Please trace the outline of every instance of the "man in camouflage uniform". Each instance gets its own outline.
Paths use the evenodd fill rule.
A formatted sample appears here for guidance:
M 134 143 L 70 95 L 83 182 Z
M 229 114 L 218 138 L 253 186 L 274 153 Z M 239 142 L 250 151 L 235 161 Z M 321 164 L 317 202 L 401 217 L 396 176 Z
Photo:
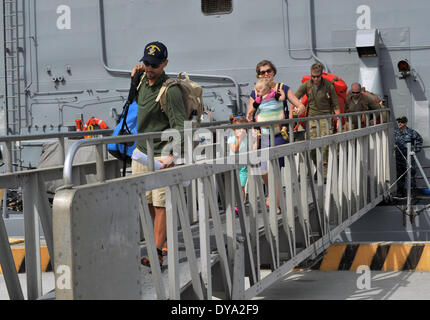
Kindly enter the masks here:
M 398 126 L 395 131 L 396 157 L 396 161 L 397 179 L 403 174 L 403 177 L 398 181 L 397 185 L 398 195 L 404 196 L 406 191 L 405 186 L 406 174 L 404 175 L 407 169 L 407 143 L 411 142 L 411 150 L 416 153 L 421 151 L 423 142 L 421 135 L 416 131 L 408 127 L 407 126 L 408 120 L 406 116 L 402 116 L 396 119 Z M 415 177 L 416 171 L 415 166 L 415 162 L 412 158 L 411 177 L 411 184 L 412 188 L 415 188 Z
M 303 83 L 299 88 L 295 94 L 298 99 L 299 99 L 306 94 L 308 98 L 308 116 L 310 117 L 314 116 L 329 115 L 334 113 L 339 114 L 340 110 L 338 98 L 332 83 L 322 77 L 323 67 L 320 63 L 316 63 L 311 66 L 311 79 Z M 333 133 L 331 126 L 327 129 L 325 119 L 319 120 L 321 133 L 321 137 Z M 317 121 L 309 121 L 310 129 L 310 138 L 312 139 L 317 137 Z M 326 178 L 327 173 L 328 151 L 328 147 L 323 147 L 324 178 Z M 316 150 L 311 150 L 311 158 L 316 166 Z M 332 123 L 330 119 L 329 124 Z
M 353 83 L 351 86 L 351 90 L 348 94 L 346 98 L 345 105 L 345 113 L 358 112 L 362 111 L 377 110 L 381 107 L 372 99 L 368 96 L 362 93 L 362 89 L 360 83 Z M 358 123 L 357 116 L 352 116 L 352 129 L 358 129 Z M 349 127 L 349 120 L 345 124 L 345 131 L 347 131 Z

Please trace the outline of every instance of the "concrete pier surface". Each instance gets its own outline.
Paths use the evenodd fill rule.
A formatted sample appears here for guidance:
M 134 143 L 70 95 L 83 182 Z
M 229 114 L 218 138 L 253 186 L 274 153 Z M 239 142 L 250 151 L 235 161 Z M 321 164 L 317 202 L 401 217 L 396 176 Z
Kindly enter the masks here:
M 412 271 L 372 271 L 368 270 L 356 271 L 329 271 L 314 270 L 310 271 L 294 271 L 280 281 L 264 291 L 254 299 L 283 300 L 430 300 L 430 292 L 428 289 L 430 285 L 430 272 Z
M 308 271 L 293 271 L 278 283 L 267 289 L 255 298 L 255 300 L 430 300 L 430 272 L 412 271 L 370 271 L 366 274 L 367 271 L 355 272 L 357 271 L 330 271 L 310 270 Z M 54 276 L 53 272 L 44 272 L 42 275 L 42 281 L 43 293 L 46 294 L 54 288 Z M 0 276 L 0 300 L 9 300 L 9 298 L 3 276 Z M 26 298 L 25 274 L 18 274 L 24 294 Z

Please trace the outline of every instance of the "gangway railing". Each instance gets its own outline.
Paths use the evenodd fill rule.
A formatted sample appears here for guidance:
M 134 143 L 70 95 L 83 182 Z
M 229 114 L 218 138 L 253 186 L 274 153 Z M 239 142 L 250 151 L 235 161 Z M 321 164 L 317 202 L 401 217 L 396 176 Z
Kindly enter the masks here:
M 14 165 L 19 165 L 13 162 L 13 151 L 20 147 L 23 141 L 50 141 L 51 139 L 58 140 L 60 157 L 60 162 L 64 163 L 66 153 L 65 144 L 65 139 L 73 139 L 82 138 L 89 134 L 82 131 L 74 131 L 72 132 L 54 132 L 39 134 L 32 134 L 12 135 L 0 136 L 0 144 L 2 147 L 2 155 L 5 168 L 5 173 L 10 173 L 14 171 Z M 3 196 L 3 217 L 8 219 L 8 214 L 6 209 L 7 195 L 8 190 L 6 189 Z M 111 128 L 107 130 L 96 130 L 92 131 L 92 135 L 111 135 L 113 131 Z
M 83 136 L 88 136 L 88 132 L 82 131 L 74 131 L 70 132 L 54 132 L 39 134 L 32 134 L 12 135 L 0 136 L 0 144 L 3 146 L 2 151 L 7 173 L 14 171 L 13 169 L 12 154 L 13 149 L 12 145 L 26 141 L 46 141 L 52 139 L 58 140 L 60 148 L 60 155 L 63 163 L 65 158 L 66 152 L 65 147 L 65 139 L 77 139 L 85 137 Z M 91 131 L 91 135 L 110 135 L 113 133 L 113 129 L 108 129 L 106 130 L 95 130 Z
M 248 182 L 248 204 L 242 201 L 238 170 L 244 164 L 235 162 L 238 157 L 222 155 L 167 169 L 110 180 L 106 179 L 101 156 L 97 158 L 98 184 L 75 186 L 71 180 L 70 170 L 75 152 L 82 146 L 95 144 L 99 153 L 103 144 L 145 139 L 150 151 L 156 134 L 140 134 L 130 137 L 102 138 L 76 142 L 67 155 L 64 170 L 65 187 L 55 195 L 53 208 L 54 254 L 57 299 L 142 298 L 149 288 L 143 286 L 146 267 L 141 266 L 140 227 L 141 223 L 145 242 L 145 247 L 151 261 L 157 261 L 157 257 L 149 209 L 145 195 L 145 191 L 166 187 L 168 259 L 167 272 L 163 272 L 158 263 L 151 264 L 151 280 L 154 297 L 160 299 L 179 299 L 184 297 L 202 299 L 218 297 L 229 299 L 247 299 L 252 298 L 284 276 L 295 266 L 309 257 L 314 257 L 328 247 L 334 237 L 375 206 L 382 200 L 392 179 L 392 143 L 393 123 L 377 123 L 376 119 L 389 109 L 368 112 L 305 118 L 298 120 L 307 123 L 311 120 L 330 121 L 334 118 L 346 118 L 351 126 L 353 117 L 366 116 L 366 127 L 344 132 L 340 128 L 337 134 L 246 152 L 250 173 L 259 167 L 249 159 L 268 160 L 268 195 L 270 206 L 266 208 L 266 194 L 261 174 L 250 174 Z M 223 130 L 259 126 L 289 125 L 291 134 L 298 119 L 205 128 L 218 142 L 200 146 L 210 154 L 213 149 L 222 150 L 225 135 Z M 191 228 L 189 207 L 183 184 L 188 181 L 197 181 L 198 231 Z M 192 145 L 194 134 L 200 129 L 191 127 L 183 131 L 186 144 Z M 322 178 L 323 167 L 322 150 L 328 148 L 327 178 L 325 184 Z M 184 276 L 180 266 L 185 258 L 189 280 L 185 285 L 181 282 Z M 272 272 L 262 279 L 260 271 L 261 265 L 268 265 Z M 317 158 L 315 169 L 310 158 L 310 150 L 316 150 Z M 219 204 L 220 197 L 226 214 L 222 219 Z M 279 168 L 279 157 L 285 159 L 285 168 Z M 238 206 L 238 217 L 235 216 L 234 206 Z M 275 202 L 279 195 L 279 213 Z M 150 165 L 154 155 L 149 152 Z M 371 116 L 375 124 L 369 127 Z M 315 184 L 314 177 L 315 170 L 318 178 Z
M 19 281 L 9 242 L 8 236 L 4 219 L 9 218 L 7 212 L 7 189 L 21 189 L 23 198 L 23 216 L 25 243 L 25 259 L 27 290 L 27 299 L 38 299 L 42 293 L 40 258 L 40 247 L 39 218 L 50 256 L 53 257 L 52 218 L 52 211 L 46 190 L 46 183 L 63 179 L 63 165 L 40 169 L 36 169 L 13 172 L 11 156 L 13 151 L 12 144 L 24 141 L 47 141 L 58 139 L 63 163 L 65 156 L 65 138 L 79 138 L 89 134 L 86 132 L 58 132 L 44 134 L 10 135 L 0 137 L 0 141 L 3 145 L 3 154 L 6 167 L 6 173 L 0 175 L 0 189 L 4 189 L 3 208 L 3 216 L 0 214 L 0 263 L 10 299 L 24 299 L 21 286 Z M 73 168 L 73 179 L 75 186 L 87 182 L 87 175 L 96 173 L 95 162 L 91 163 L 81 163 Z M 119 177 L 119 162 L 115 160 L 105 160 L 105 166 L 110 178 Z M 111 135 L 113 130 L 93 130 L 91 135 Z
M 0 189 L 4 189 L 3 206 L 3 217 L 0 216 L 0 263 L 8 292 L 11 299 L 24 299 L 21 286 L 18 280 L 17 272 L 9 243 L 5 220 L 9 218 L 7 207 L 7 194 L 9 189 L 21 189 L 23 197 L 23 218 L 25 242 L 25 256 L 27 292 L 27 299 L 38 299 L 42 293 L 40 258 L 40 238 L 39 226 L 41 225 L 50 256 L 53 257 L 52 223 L 52 208 L 48 200 L 46 184 L 63 180 L 63 165 L 58 165 L 46 168 L 17 171 L 13 170 L 12 156 L 13 144 L 21 143 L 25 141 L 58 141 L 60 161 L 63 164 L 66 154 L 66 139 L 78 139 L 88 135 L 86 131 L 75 131 L 73 132 L 53 132 L 41 134 L 32 134 L 0 136 L 0 143 L 3 147 L 2 152 L 6 172 L 0 175 Z M 75 164 L 71 170 L 73 185 L 77 186 L 88 183 L 88 176 L 97 173 L 95 162 Z M 118 160 L 108 159 L 103 148 L 105 170 L 107 179 L 119 177 L 120 164 Z M 91 136 L 101 136 L 112 135 L 113 129 L 106 130 L 91 130 Z M 210 124 L 201 124 L 205 127 Z M 223 122 L 215 122 L 220 125 Z M 50 263 L 53 264 L 53 258 Z

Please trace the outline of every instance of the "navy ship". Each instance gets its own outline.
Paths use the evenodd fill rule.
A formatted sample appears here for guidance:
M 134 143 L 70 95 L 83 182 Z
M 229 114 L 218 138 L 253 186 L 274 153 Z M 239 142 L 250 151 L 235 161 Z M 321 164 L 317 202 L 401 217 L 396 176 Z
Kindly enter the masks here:
M 202 122 L 228 121 L 230 115 L 246 114 L 250 95 L 256 81 L 256 64 L 263 59 L 271 60 L 277 67 L 276 80 L 288 84 L 295 92 L 314 62 L 320 62 L 328 73 L 341 77 L 350 89 L 351 83 L 358 82 L 369 91 L 379 96 L 390 111 L 390 122 L 403 115 L 409 119 L 408 125 L 418 131 L 424 139 L 423 151 L 417 156 L 426 173 L 428 165 L 430 114 L 426 88 L 430 85 L 428 55 L 430 44 L 427 34 L 430 2 L 422 0 L 405 1 L 336 0 L 324 1 L 272 0 L 263 2 L 254 0 L 187 0 L 183 1 L 153 0 L 129 1 L 97 0 L 57 0 L 45 1 L 3 0 L 1 8 L 2 26 L 0 54 L 3 58 L 0 66 L 0 137 L 68 133 L 76 130 L 76 120 L 101 119 L 110 130 L 116 126 L 129 90 L 131 69 L 140 62 L 145 44 L 154 41 L 160 41 L 167 45 L 169 53 L 168 75 L 173 76 L 186 71 L 193 80 L 202 85 L 205 111 Z M 46 140 L 14 141 L 11 161 L 14 172 L 37 167 L 41 150 Z M 427 225 L 421 225 L 420 234 L 413 226 L 406 230 L 387 216 L 390 221 L 389 239 L 427 240 L 428 234 Z M 381 241 L 387 239 L 376 231 L 368 231 L 373 222 L 369 220 L 354 230 L 349 230 L 340 237 L 342 241 Z M 417 185 L 426 189 L 425 177 L 420 177 Z M 4 154 L 8 145 L 2 144 Z M 3 172 L 9 171 L 3 166 Z
M 157 40 L 167 44 L 169 51 L 169 63 L 167 71 L 172 74 L 184 71 L 202 77 L 194 77 L 204 86 L 204 103 L 214 121 L 227 120 L 230 114 L 246 112 L 248 97 L 256 80 L 254 67 L 262 59 L 272 60 L 278 70 L 277 78 L 297 90 L 303 76 L 309 74 L 310 65 L 316 61 L 323 62 L 326 70 L 344 79 L 348 86 L 358 80 L 367 89 L 380 95 L 394 112 L 393 117 L 404 115 L 409 118 L 409 125 L 420 132 L 428 145 L 427 69 L 426 54 L 430 47 L 424 32 L 427 25 L 425 14 L 428 4 L 424 1 L 409 3 L 398 1 L 332 1 L 325 3 L 314 1 L 269 1 L 263 5 L 257 1 L 184 1 L 177 3 L 170 1 L 78 1 L 73 2 L 59 1 L 40 3 L 33 1 L 3 2 L 2 14 L 3 18 L 1 78 L 1 135 L 36 133 L 64 130 L 75 125 L 75 119 L 82 116 L 86 120 L 93 116 L 104 120 L 110 128 L 114 127 L 129 89 L 130 70 L 138 63 L 146 43 Z M 377 62 L 370 68 L 369 62 L 359 57 L 368 44 L 378 51 Z M 361 30 L 373 30 L 367 43 L 357 43 L 357 33 Z M 399 70 L 400 61 L 406 62 L 405 70 Z

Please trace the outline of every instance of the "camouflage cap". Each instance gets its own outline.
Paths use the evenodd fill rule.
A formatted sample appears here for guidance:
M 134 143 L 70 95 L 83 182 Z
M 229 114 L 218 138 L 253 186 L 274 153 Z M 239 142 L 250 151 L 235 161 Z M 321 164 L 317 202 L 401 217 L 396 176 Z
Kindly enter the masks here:
M 408 120 L 406 116 L 401 116 L 395 120 L 398 122 L 405 123 L 409 122 L 408 121 Z

